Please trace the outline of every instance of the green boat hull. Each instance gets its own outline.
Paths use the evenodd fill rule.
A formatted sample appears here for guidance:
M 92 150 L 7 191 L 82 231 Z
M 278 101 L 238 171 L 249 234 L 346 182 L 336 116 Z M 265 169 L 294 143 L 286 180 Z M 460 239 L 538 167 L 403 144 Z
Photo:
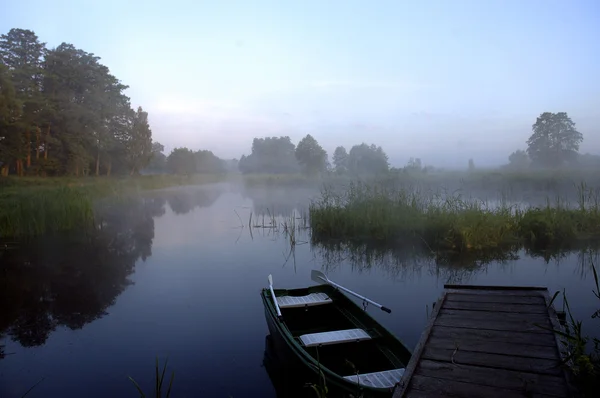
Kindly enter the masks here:
M 270 333 L 281 346 L 276 350 L 287 350 L 287 355 L 291 354 L 297 358 L 302 365 L 314 375 L 314 381 L 318 380 L 321 371 L 330 392 L 338 391 L 358 397 L 391 397 L 394 388 L 379 389 L 347 380 L 344 376 L 404 368 L 410 359 L 411 353 L 401 341 L 345 295 L 330 285 L 320 285 L 299 289 L 274 289 L 275 296 L 303 296 L 313 293 L 326 293 L 334 302 L 329 304 L 307 307 L 281 309 L 283 318 L 279 318 L 269 289 L 263 289 L 261 295 L 265 309 L 265 314 Z M 306 347 L 297 339 L 300 335 L 320 332 L 356 328 L 363 329 L 371 336 L 371 340 L 313 347 Z

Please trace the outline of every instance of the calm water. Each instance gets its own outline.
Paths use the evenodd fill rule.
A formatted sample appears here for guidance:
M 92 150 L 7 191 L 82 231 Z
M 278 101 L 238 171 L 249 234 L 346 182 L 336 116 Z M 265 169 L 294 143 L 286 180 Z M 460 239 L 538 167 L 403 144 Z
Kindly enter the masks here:
M 412 349 L 418 340 L 432 303 L 439 297 L 445 282 L 502 285 L 547 285 L 551 292 L 565 288 L 577 316 L 590 325 L 589 317 L 595 310 L 589 252 L 573 252 L 548 260 L 519 253 L 520 259 L 482 264 L 466 261 L 459 264 L 440 263 L 404 250 L 385 253 L 358 250 L 341 252 L 310 245 L 308 230 L 298 230 L 296 250 L 290 251 L 289 241 L 283 233 L 267 228 L 247 228 L 248 220 L 262 225 L 261 211 L 279 217 L 280 223 L 296 208 L 300 215 L 314 192 L 307 190 L 247 190 L 227 184 L 164 191 L 146 198 L 115 205 L 100 205 L 101 227 L 94 235 L 81 234 L 22 242 L 7 242 L 8 248 L 0 253 L 0 331 L 6 355 L 0 362 L 0 397 L 19 397 L 40 379 L 45 378 L 27 397 L 77 397 L 138 396 L 127 376 L 132 376 L 148 393 L 152 389 L 155 356 L 169 357 L 169 369 L 175 371 L 173 397 L 275 397 L 275 389 L 263 365 L 267 328 L 259 292 L 267 283 L 267 275 L 272 273 L 276 287 L 299 287 L 311 284 L 310 270 L 324 269 L 331 279 L 393 309 L 390 315 L 370 306 L 369 311 Z

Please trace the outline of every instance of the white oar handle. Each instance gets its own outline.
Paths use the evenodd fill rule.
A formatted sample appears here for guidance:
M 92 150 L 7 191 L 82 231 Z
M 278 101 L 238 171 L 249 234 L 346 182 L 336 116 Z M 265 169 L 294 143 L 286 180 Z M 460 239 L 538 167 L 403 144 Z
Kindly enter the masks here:
M 319 277 L 320 279 L 327 283 L 332 285 L 337 288 L 355 296 L 375 306 L 388 313 L 392 313 L 390 309 L 375 302 L 363 296 L 333 282 L 320 276 Z
M 277 300 L 273 289 L 272 285 L 269 285 L 269 287 L 274 303 L 278 317 L 281 318 L 282 316 Z

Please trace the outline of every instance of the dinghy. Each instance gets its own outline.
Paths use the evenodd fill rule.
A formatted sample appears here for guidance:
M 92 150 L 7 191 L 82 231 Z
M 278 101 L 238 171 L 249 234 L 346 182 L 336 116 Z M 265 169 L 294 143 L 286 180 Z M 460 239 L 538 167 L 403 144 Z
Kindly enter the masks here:
M 400 380 L 411 355 L 406 346 L 373 318 L 362 308 L 347 297 L 342 291 L 363 300 L 363 305 L 371 304 L 387 312 L 392 312 L 387 308 L 331 281 L 321 271 L 312 270 L 312 279 L 323 284 L 299 289 L 274 289 L 272 275 L 268 277 L 269 287 L 263 289 L 261 294 L 271 335 L 277 333 L 296 357 L 315 374 L 314 380 L 324 381 L 328 389 L 335 388 L 357 396 L 370 397 L 391 397 L 394 388 Z

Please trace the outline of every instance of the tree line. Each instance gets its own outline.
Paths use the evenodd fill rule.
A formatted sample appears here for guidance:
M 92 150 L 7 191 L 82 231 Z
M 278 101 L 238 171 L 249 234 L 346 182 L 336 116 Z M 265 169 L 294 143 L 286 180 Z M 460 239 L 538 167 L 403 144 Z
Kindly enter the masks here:
M 64 42 L 54 48 L 47 48 L 32 30 L 13 29 L 0 37 L 0 175 L 94 175 L 117 173 L 137 173 L 147 165 L 152 156 L 152 134 L 148 120 L 148 114 L 140 106 L 135 111 L 124 92 L 128 87 L 111 74 L 109 68 L 101 64 L 99 57 Z
M 389 162 L 387 156 L 381 147 L 373 144 L 369 145 L 365 143 L 354 145 L 349 152 L 343 146 L 339 146 L 335 149 L 332 159 L 333 165 L 329 162 L 327 153 L 312 135 L 308 134 L 295 145 L 288 136 L 259 138 L 254 138 L 249 156 L 244 155 L 240 158 L 238 166 L 240 172 L 244 174 L 255 173 L 264 173 L 281 174 L 301 172 L 310 175 L 315 175 L 327 172 L 333 172 L 341 174 L 375 174 L 384 173 L 389 170 Z
M 167 172 L 176 174 L 217 173 L 236 169 L 243 173 L 302 173 L 314 175 L 330 172 L 341 174 L 378 174 L 390 171 L 388 157 L 380 146 L 363 143 L 352 146 L 348 152 L 344 146 L 336 147 L 330 163 L 326 152 L 312 135 L 307 135 L 295 145 L 289 136 L 254 138 L 249 155 L 229 161 L 221 159 L 208 150 L 193 151 L 187 148 L 176 148 L 167 156 L 163 154 L 164 148 L 159 142 L 153 142 L 147 114 L 140 106 L 135 111 L 124 92 L 128 87 L 111 74 L 109 68 L 100 63 L 100 58 L 66 43 L 50 49 L 30 30 L 13 29 L 0 36 L 0 175 L 88 175 L 135 174 L 144 169 L 151 172 Z M 527 143 L 527 149 L 513 152 L 509 157 L 508 168 L 517 169 L 532 167 L 556 168 L 567 164 L 600 168 L 600 156 L 578 153 L 583 137 L 565 112 L 544 112 L 537 119 Z M 426 170 L 419 159 L 411 159 L 404 170 Z M 474 169 L 474 162 L 469 160 L 469 169 Z
M 381 174 L 389 171 L 388 157 L 380 146 L 364 144 L 354 145 L 348 152 L 342 145 L 336 148 L 330 164 L 327 153 L 312 135 L 308 134 L 296 144 L 292 142 L 290 136 L 253 138 L 250 155 L 242 155 L 239 161 L 235 159 L 227 160 L 218 157 L 208 150 L 202 150 L 194 151 L 186 147 L 174 148 L 168 156 L 164 155 L 164 147 L 157 142 L 152 145 L 153 156 L 147 168 L 151 172 L 165 172 L 186 175 L 197 173 L 218 173 L 230 171 L 239 171 L 243 174 L 259 173 L 263 174 L 285 174 L 302 173 L 313 176 L 325 173 L 352 174 Z

